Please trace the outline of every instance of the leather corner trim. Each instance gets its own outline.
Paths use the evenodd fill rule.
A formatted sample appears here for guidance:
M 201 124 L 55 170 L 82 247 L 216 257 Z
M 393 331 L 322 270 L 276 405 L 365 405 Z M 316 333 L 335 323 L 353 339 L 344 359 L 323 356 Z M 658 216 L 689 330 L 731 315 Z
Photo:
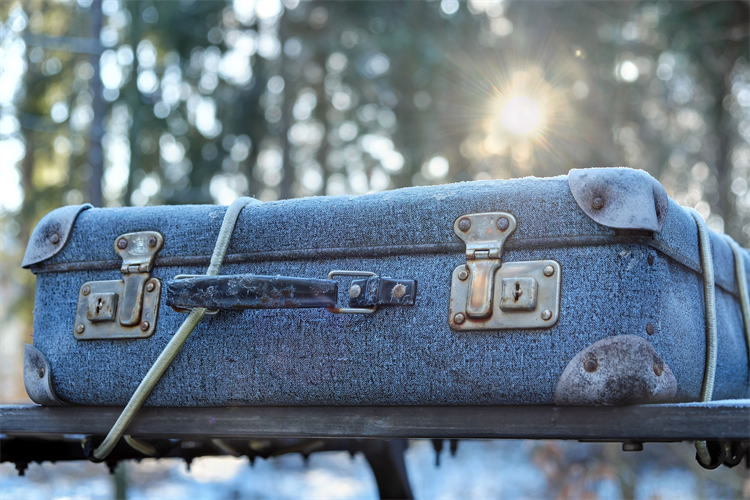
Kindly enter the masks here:
M 648 403 L 666 403 L 674 401 L 677 385 L 673 372 L 657 353 L 648 341 L 635 335 L 621 335 L 600 340 L 580 351 L 568 364 L 558 381 L 553 400 L 558 405 L 597 406 L 618 406 Z
M 568 175 L 569 188 L 580 208 L 592 219 L 599 224 L 615 229 L 649 230 L 655 232 L 660 232 L 668 211 L 668 196 L 663 186 L 647 172 L 628 168 L 605 168 L 572 169 Z
M 47 406 L 61 406 L 66 404 L 57 397 L 52 387 L 51 378 L 51 370 L 48 362 L 42 353 L 37 349 L 31 345 L 25 343 L 24 350 L 24 369 L 23 374 L 24 384 L 28 395 L 35 403 Z
M 75 220 L 82 211 L 93 207 L 89 204 L 66 206 L 53 210 L 41 219 L 32 232 L 23 258 L 22 267 L 26 268 L 50 258 L 60 252 L 68 241 Z

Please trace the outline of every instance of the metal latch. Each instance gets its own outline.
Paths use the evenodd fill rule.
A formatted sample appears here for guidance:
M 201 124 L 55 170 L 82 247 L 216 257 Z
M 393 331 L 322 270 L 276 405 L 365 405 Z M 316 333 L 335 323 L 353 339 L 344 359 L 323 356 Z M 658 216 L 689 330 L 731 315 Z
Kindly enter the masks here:
M 108 281 L 93 281 L 84 283 L 80 289 L 74 329 L 74 337 L 80 340 L 126 338 L 147 338 L 155 332 L 161 288 L 161 281 L 150 276 L 156 254 L 160 251 L 164 243 L 164 238 L 160 233 L 151 231 L 124 234 L 115 239 L 114 250 L 122 259 L 121 271 L 123 279 Z
M 466 244 L 466 263 L 453 270 L 450 301 L 449 323 L 453 330 L 494 330 L 548 328 L 554 325 L 559 317 L 561 270 L 559 263 L 553 260 L 503 263 L 501 259 L 505 242 L 514 232 L 517 226 L 516 218 L 510 213 L 496 212 L 492 213 L 469 214 L 459 217 L 454 223 L 454 231 Z

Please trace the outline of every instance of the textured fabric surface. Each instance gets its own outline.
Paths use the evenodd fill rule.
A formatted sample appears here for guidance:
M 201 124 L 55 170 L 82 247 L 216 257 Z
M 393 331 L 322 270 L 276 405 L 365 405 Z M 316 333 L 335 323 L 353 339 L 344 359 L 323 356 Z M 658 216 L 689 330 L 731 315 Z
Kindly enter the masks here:
M 513 239 L 542 238 L 581 235 L 612 235 L 614 231 L 595 223 L 582 212 L 571 195 L 565 177 L 544 179 L 528 179 L 463 183 L 431 187 L 417 187 L 359 196 L 315 197 L 259 204 L 246 208 L 240 216 L 228 252 L 235 253 L 294 250 L 313 248 L 377 247 L 387 245 L 417 245 L 461 242 L 453 233 L 452 224 L 459 215 L 472 212 L 505 211 L 516 214 L 519 221 Z M 77 219 L 73 233 L 64 250 L 47 262 L 108 260 L 116 257 L 112 249 L 115 238 L 124 232 L 157 229 L 165 236 L 165 244 L 158 256 L 210 256 L 226 207 L 205 206 L 175 206 L 85 210 Z
M 615 235 L 615 231 L 591 221 L 574 202 L 565 177 L 467 183 L 399 190 L 357 197 L 311 198 L 253 205 L 241 213 L 228 253 L 262 252 L 328 248 L 362 249 L 359 257 L 252 261 L 222 266 L 222 274 L 250 273 L 324 278 L 331 269 L 365 270 L 387 276 L 417 279 L 416 306 L 383 308 L 373 315 L 335 315 L 324 310 L 278 310 L 226 312 L 202 320 L 145 404 L 163 406 L 203 406 L 237 404 L 551 404 L 557 380 L 572 357 L 597 340 L 627 333 L 645 338 L 675 374 L 678 401 L 698 400 L 703 375 L 705 348 L 703 301 L 695 222 L 672 200 L 662 232 L 653 241 L 691 263 L 694 269 L 645 244 L 622 244 L 506 250 L 503 261 L 555 259 L 562 265 L 561 320 L 551 329 L 496 332 L 453 332 L 447 318 L 452 269 L 466 261 L 462 251 L 371 257 L 367 247 L 458 243 L 451 224 L 460 214 L 506 210 L 515 215 L 519 227 L 510 240 Z M 37 278 L 34 344 L 50 361 L 54 388 L 63 400 L 83 404 L 124 404 L 185 317 L 161 303 L 156 333 L 150 339 L 78 341 L 72 336 L 79 288 L 84 281 L 119 279 L 119 270 L 42 273 Z M 119 234 L 141 230 L 159 230 L 166 239 L 160 256 L 209 256 L 226 208 L 209 206 L 89 209 L 80 214 L 66 248 L 50 261 L 114 260 L 113 242 Z M 714 399 L 748 398 L 748 361 L 742 333 L 731 249 L 721 237 L 711 235 L 717 285 L 718 359 Z M 152 275 L 164 280 L 179 274 L 203 274 L 205 266 L 157 267 Z M 340 304 L 346 303 L 349 278 L 342 278 Z M 647 323 L 654 325 L 654 335 L 646 334 Z M 749 270 L 750 256 L 744 251 Z

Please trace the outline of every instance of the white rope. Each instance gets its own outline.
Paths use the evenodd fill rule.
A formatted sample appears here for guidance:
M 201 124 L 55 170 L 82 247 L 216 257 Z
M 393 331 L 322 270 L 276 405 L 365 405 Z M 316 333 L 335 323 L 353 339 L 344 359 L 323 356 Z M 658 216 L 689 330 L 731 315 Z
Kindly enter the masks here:
M 151 457 L 155 457 L 159 454 L 155 447 L 148 443 L 143 441 L 138 440 L 126 434 L 123 438 L 128 445 L 132 448 L 147 456 Z
M 99 460 L 105 459 L 113 449 L 152 390 L 174 358 L 206 312 L 206 308 L 196 308 L 191 311 L 186 319 L 161 353 L 137 388 L 118 419 L 100 446 L 93 451 L 93 457 Z M 226 252 L 238 217 L 241 211 L 253 199 L 245 197 L 236 199 L 226 212 L 206 275 L 217 275 Z
M 746 345 L 748 353 L 748 361 L 750 366 L 750 295 L 747 283 L 748 277 L 745 266 L 742 249 L 730 236 L 725 236 L 733 251 L 735 267 L 735 275 L 738 285 L 738 289 L 740 300 L 740 307 L 743 319 Z
M 706 351 L 704 377 L 700 397 L 701 402 L 711 402 L 714 387 L 717 355 L 717 332 L 715 290 L 715 279 L 709 232 L 702 217 L 696 210 L 688 209 L 696 222 L 698 231 L 700 259 L 703 272 L 704 298 L 704 303 L 706 323 Z M 699 461 L 706 466 L 710 465 L 712 460 L 705 441 L 696 441 L 695 445 Z
M 224 441 L 220 439 L 212 439 L 211 442 L 218 448 L 222 451 L 226 453 L 235 457 L 241 457 L 242 453 Z

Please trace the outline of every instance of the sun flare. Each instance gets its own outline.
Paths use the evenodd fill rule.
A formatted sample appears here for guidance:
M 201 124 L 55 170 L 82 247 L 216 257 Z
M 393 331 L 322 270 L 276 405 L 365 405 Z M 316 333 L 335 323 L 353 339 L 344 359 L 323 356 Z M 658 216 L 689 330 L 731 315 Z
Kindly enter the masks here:
M 540 105 L 530 97 L 523 95 L 514 95 L 508 99 L 503 105 L 500 114 L 500 121 L 504 129 L 513 134 L 527 136 L 535 133 L 540 130 L 543 122 L 544 115 L 544 111 Z
M 514 165 L 521 167 L 531 165 L 538 154 L 555 154 L 551 149 L 550 137 L 564 134 L 568 124 L 569 106 L 565 90 L 548 80 L 540 68 L 529 65 L 525 70 L 508 71 L 508 77 L 499 77 L 493 86 L 493 94 L 487 102 L 483 124 L 484 136 L 481 140 L 480 154 L 500 156 L 510 155 Z

